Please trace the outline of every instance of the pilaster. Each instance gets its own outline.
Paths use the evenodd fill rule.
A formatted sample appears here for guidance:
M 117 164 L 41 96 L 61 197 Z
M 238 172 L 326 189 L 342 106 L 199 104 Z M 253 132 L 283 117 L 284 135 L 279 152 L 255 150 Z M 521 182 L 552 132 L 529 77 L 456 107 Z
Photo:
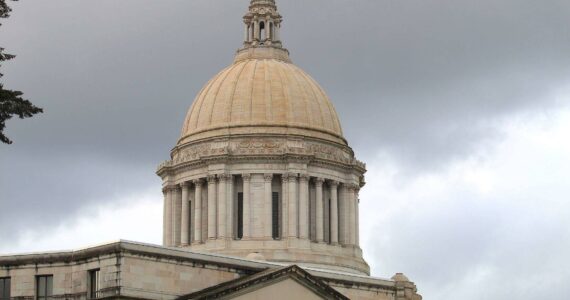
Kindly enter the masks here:
M 208 239 L 216 239 L 217 234 L 216 230 L 217 220 L 216 193 L 217 195 L 216 182 L 216 175 L 210 175 L 207 177 L 208 185 L 208 208 L 207 206 L 208 214 L 208 229 L 207 233 L 208 235 Z
M 338 181 L 330 181 L 329 184 L 330 188 L 331 200 L 331 230 L 330 228 L 331 236 L 331 244 L 336 245 L 339 241 L 339 224 L 338 219 L 339 215 L 338 204 Z
M 189 243 L 189 228 L 190 222 L 189 224 L 190 219 L 189 198 L 189 182 L 185 182 L 180 185 L 182 191 L 181 196 L 181 215 L 180 242 L 181 246 L 187 246 Z

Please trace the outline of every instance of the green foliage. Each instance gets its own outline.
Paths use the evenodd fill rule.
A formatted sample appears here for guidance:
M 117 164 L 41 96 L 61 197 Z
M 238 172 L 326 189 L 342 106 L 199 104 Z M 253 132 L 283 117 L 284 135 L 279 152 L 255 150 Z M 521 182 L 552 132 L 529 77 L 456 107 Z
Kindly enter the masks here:
M 12 142 L 9 138 L 4 135 L 5 123 L 14 116 L 18 116 L 20 119 L 32 117 L 34 115 L 38 113 L 43 113 L 42 109 L 35 106 L 29 101 L 22 98 L 23 93 L 19 91 L 8 90 L 4 89 L 4 85 L 0 83 L 0 141 L 7 144 L 11 144 Z M 6 0 L 0 0 L 0 18 L 8 18 L 11 11 L 10 7 L 7 5 Z M 4 53 L 4 48 L 0 47 L 0 63 L 6 61 L 13 59 L 15 56 L 10 54 Z M 4 75 L 0 72 L 0 78 Z M 14 2 L 18 0 L 10 0 Z

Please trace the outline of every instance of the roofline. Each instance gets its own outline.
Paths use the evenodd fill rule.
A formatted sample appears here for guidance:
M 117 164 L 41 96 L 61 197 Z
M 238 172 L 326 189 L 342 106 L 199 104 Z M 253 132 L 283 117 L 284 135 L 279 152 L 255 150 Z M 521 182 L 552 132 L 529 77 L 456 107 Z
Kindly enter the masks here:
M 123 240 L 119 240 L 111 242 L 82 248 L 74 250 L 70 250 L 30 253 L 16 254 L 6 254 L 0 255 L 0 268 L 11 268 L 31 265 L 60 263 L 71 263 L 99 256 L 126 253 L 138 254 L 153 257 L 169 259 L 194 261 L 199 263 L 231 268 L 248 272 L 256 272 L 263 271 L 270 268 L 280 268 L 290 265 L 282 263 L 254 261 L 247 259 L 217 254 L 203 253 L 199 253 L 186 249 L 165 247 L 159 245 Z M 314 276 L 322 280 L 338 282 L 342 283 L 347 282 L 357 283 L 382 288 L 395 288 L 395 282 L 394 280 L 321 269 L 308 267 L 302 267 L 307 271 Z

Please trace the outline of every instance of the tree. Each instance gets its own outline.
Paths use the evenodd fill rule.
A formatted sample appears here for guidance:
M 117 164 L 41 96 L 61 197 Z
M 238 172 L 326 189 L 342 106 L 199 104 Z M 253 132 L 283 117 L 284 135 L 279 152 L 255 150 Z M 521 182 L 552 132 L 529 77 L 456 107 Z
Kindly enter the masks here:
M 0 83 L 0 141 L 7 144 L 11 144 L 12 142 L 8 137 L 4 135 L 5 123 L 14 116 L 18 116 L 20 119 L 32 117 L 34 115 L 43 112 L 43 109 L 37 107 L 29 101 L 22 98 L 23 93 L 20 91 L 16 91 L 4 89 L 3 83 Z M 6 2 L 8 0 L 0 0 L 0 19 L 4 18 L 8 18 L 11 11 L 11 9 Z M 13 59 L 15 56 L 10 54 L 4 53 L 4 48 L 0 47 L 0 63 L 6 61 Z M 4 75 L 0 72 L 0 78 Z M 14 2 L 18 0 L 10 0 Z

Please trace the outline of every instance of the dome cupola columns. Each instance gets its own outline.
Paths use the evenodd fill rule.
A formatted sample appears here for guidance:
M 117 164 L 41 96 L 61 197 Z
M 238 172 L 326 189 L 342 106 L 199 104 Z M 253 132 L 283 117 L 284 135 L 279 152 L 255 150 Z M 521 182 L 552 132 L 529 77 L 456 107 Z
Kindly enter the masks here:
M 279 34 L 282 20 L 282 16 L 278 13 L 276 5 L 274 0 L 252 0 L 248 12 L 244 17 L 245 31 L 244 48 L 255 47 L 265 47 L 269 46 L 277 48 L 281 48 L 282 46 Z
M 282 20 L 282 16 L 278 12 L 277 7 L 274 0 L 252 0 L 250 5 L 249 10 L 243 18 L 245 26 L 245 30 L 243 48 L 239 50 L 236 56 L 235 63 L 242 60 L 255 58 L 260 59 L 275 59 L 287 62 L 291 62 L 289 58 L 289 52 L 282 45 L 280 37 L 280 32 Z

